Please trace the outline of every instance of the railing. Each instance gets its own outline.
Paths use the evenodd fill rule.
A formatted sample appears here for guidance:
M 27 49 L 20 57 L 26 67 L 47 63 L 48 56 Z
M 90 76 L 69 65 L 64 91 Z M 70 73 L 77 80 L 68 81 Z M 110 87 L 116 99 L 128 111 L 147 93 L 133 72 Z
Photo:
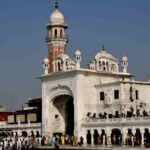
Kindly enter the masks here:
M 4 124 L 0 125 L 0 129 L 7 129 L 20 128 L 34 128 L 39 127 L 37 128 L 41 127 L 41 123 L 27 123 L 25 124 Z
M 138 117 L 124 118 L 109 118 L 105 119 L 95 118 L 88 118 L 88 117 L 84 119 L 82 123 L 85 125 L 88 124 L 94 124 L 92 125 L 97 124 L 114 124 L 123 123 L 121 124 L 128 123 L 135 123 L 133 124 L 138 123 L 148 123 L 146 122 L 150 123 L 150 117 Z
M 55 39 L 60 40 L 64 39 L 64 40 L 68 39 L 68 36 L 66 35 L 63 37 L 56 37 L 50 36 L 52 37 L 47 36 L 46 38 L 46 42 L 50 42 L 52 40 L 57 40 Z

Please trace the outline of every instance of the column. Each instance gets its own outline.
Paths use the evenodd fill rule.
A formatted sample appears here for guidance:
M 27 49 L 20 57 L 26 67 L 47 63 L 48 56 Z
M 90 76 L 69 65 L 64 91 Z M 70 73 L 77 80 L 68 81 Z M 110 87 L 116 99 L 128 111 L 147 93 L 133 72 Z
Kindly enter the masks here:
M 30 136 L 31 136 L 31 129 L 30 131 L 31 127 L 30 120 L 28 120 L 28 122 L 27 127 L 28 127 L 27 131 L 27 135 Z
M 135 128 L 132 128 L 132 132 L 133 136 L 135 136 L 136 130 Z M 132 142 L 132 146 L 134 146 L 134 139 Z
M 111 131 L 110 127 L 107 127 L 106 134 L 106 139 L 107 141 L 106 140 L 107 145 L 111 145 Z
M 91 131 L 91 145 L 94 145 L 94 136 L 93 138 L 94 133 L 94 129 L 89 130 Z
M 145 145 L 144 144 L 144 129 L 139 130 L 141 131 L 142 141 L 141 142 L 141 146 Z
M 127 144 L 126 143 L 127 132 L 128 132 L 126 128 L 123 128 L 122 131 L 122 140 L 123 144 Z

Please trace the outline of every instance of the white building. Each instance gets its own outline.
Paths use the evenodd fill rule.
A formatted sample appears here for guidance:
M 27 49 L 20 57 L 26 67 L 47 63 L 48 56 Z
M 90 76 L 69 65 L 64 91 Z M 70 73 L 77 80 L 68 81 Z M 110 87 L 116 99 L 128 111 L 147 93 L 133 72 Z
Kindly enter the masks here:
M 48 46 L 48 57 L 44 59 L 43 63 L 44 71 L 43 75 L 41 76 L 42 88 L 42 135 L 50 135 L 54 133 L 74 134 L 78 137 L 83 136 L 86 140 L 87 132 L 92 135 L 97 131 L 100 135 L 104 135 L 117 138 L 121 135 L 123 142 L 126 136 L 131 134 L 142 137 L 140 139 L 143 144 L 145 132 L 149 132 L 150 128 L 150 82 L 136 81 L 134 80 L 132 75 L 128 71 L 128 58 L 125 56 L 122 57 L 120 62 L 113 56 L 103 47 L 89 63 L 88 68 L 84 69 L 79 66 L 82 60 L 82 53 L 78 50 L 74 53 L 75 60 L 73 61 L 65 52 L 68 41 L 64 30 L 68 28 L 63 15 L 58 9 L 58 5 L 56 3 L 55 9 L 50 16 L 50 20 L 47 26 L 48 33 L 46 38 L 46 42 Z
M 41 135 L 41 98 L 36 98 L 32 99 L 29 99 L 27 103 L 24 105 L 26 106 L 14 112 L 9 112 L 3 111 L 5 112 L 0 112 L 0 137 L 3 136 L 10 135 L 17 136 L 15 135 L 22 136 L 20 135 L 26 136 L 30 136 L 32 135 L 37 136 Z

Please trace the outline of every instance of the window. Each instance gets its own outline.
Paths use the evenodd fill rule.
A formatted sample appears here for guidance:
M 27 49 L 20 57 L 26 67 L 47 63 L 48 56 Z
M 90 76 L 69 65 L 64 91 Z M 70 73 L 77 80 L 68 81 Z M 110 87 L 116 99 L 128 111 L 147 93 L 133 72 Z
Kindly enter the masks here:
M 139 98 L 139 92 L 140 91 L 136 90 L 135 91 L 136 100 L 140 99 Z
M 60 33 L 60 37 L 63 37 L 63 34 L 61 33 L 63 33 L 61 28 Z
M 115 90 L 114 93 L 114 99 L 119 99 L 119 90 Z
M 99 66 L 101 66 L 101 61 L 99 61 Z
M 54 33 L 55 31 L 55 37 L 57 37 L 57 29 L 55 29 Z
M 66 66 L 68 66 L 68 61 L 66 61 Z
M 104 92 L 100 92 L 100 99 L 101 101 L 105 100 L 105 97 Z
M 114 66 L 112 66 L 111 69 L 111 71 L 114 71 Z
M 27 114 L 27 120 L 32 122 L 36 122 L 37 120 L 37 114 L 35 113 L 31 113 Z
M 61 65 L 59 61 L 58 63 L 58 71 L 62 70 L 61 69 Z

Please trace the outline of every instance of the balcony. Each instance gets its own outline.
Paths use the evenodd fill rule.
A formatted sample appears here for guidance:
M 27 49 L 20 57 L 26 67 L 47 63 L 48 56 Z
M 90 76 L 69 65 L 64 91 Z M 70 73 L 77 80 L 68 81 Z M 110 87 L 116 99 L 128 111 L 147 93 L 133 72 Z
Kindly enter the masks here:
M 16 124 L 9 124 L 5 123 L 7 124 L 1 124 L 0 126 L 0 130 L 3 129 L 19 129 L 32 128 L 41 128 L 41 123 L 30 123 L 18 124 L 20 123 Z
M 95 118 L 90 118 L 88 117 L 82 121 L 82 126 L 85 127 L 93 127 L 108 126 L 122 126 L 135 125 L 133 126 L 137 125 L 146 124 L 144 125 L 150 124 L 150 116 L 146 117 L 137 117 L 121 118 L 109 118 L 105 119 Z
M 66 41 L 68 41 L 68 36 L 66 34 L 65 37 L 58 37 L 57 38 L 55 37 L 50 36 L 52 37 L 49 36 L 46 36 L 46 42 L 49 42 L 57 40 L 58 41 L 63 41 L 61 40 Z

